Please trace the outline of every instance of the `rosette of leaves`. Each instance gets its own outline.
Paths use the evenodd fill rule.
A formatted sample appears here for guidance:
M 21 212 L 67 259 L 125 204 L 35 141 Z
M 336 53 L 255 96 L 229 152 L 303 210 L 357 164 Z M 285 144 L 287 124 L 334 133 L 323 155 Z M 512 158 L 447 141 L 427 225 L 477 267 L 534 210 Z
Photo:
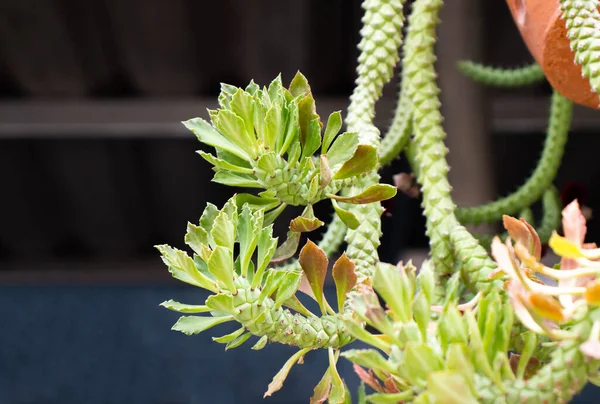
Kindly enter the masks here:
M 265 189 L 257 195 L 244 194 L 241 198 L 255 208 L 263 208 L 268 213 L 266 222 L 272 222 L 287 205 L 298 206 L 308 206 L 328 198 L 337 199 L 346 204 L 364 204 L 390 198 L 395 195 L 395 188 L 389 185 L 378 184 L 361 191 L 358 195 L 347 196 L 336 195 L 344 185 L 351 185 L 355 178 L 376 168 L 378 164 L 377 150 L 374 146 L 359 144 L 359 134 L 351 132 L 339 133 L 342 127 L 342 120 L 340 111 L 331 113 L 325 126 L 316 111 L 316 104 L 306 79 L 299 71 L 286 89 L 282 84 L 280 75 L 266 87 L 261 88 L 252 81 L 245 89 L 222 83 L 219 98 L 220 109 L 208 110 L 211 123 L 197 117 L 182 123 L 193 132 L 202 143 L 215 148 L 215 154 L 199 151 L 200 155 L 214 166 L 214 181 L 225 185 Z M 341 218 L 353 229 L 358 225 L 356 218 L 348 211 L 336 203 L 335 207 Z

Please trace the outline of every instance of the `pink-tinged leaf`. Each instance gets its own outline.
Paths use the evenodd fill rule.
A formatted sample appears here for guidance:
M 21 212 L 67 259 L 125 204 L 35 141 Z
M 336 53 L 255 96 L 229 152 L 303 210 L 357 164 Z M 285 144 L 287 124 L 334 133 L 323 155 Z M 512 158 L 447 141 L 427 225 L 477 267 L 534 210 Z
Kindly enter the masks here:
M 303 273 L 302 276 L 298 290 L 309 296 L 314 300 L 317 301 L 317 300 L 312 290 L 308 280 L 305 273 Z
M 324 299 L 323 294 L 323 288 L 328 266 L 328 260 L 324 251 L 311 241 L 308 239 L 305 245 L 300 252 L 299 257 L 299 263 L 308 281 L 312 291 L 323 313 L 325 313 Z
M 397 192 L 396 188 L 387 184 L 377 184 L 369 187 L 359 194 L 352 196 L 347 196 L 347 197 L 330 194 L 326 195 L 330 198 L 342 202 L 354 204 L 366 204 L 389 199 L 395 196 Z
M 299 233 L 306 232 L 311 232 L 315 230 L 324 225 L 324 222 L 323 222 L 317 218 L 310 218 L 299 216 L 291 221 L 290 226 L 290 231 Z
M 350 178 L 373 170 L 377 165 L 378 160 L 377 151 L 375 147 L 367 145 L 359 145 L 351 158 L 343 164 L 341 168 L 337 171 L 333 177 L 335 180 Z
M 384 382 L 385 388 L 387 393 L 400 393 L 400 391 L 397 386 L 392 376 L 389 376 Z
M 394 185 L 402 192 L 412 198 L 418 198 L 420 194 L 419 186 L 415 181 L 415 175 L 406 173 L 400 173 L 393 176 Z
M 507 291 L 509 298 L 514 310 L 515 314 L 522 324 L 529 329 L 534 332 L 540 334 L 545 334 L 545 332 L 540 326 L 534 319 L 529 312 L 526 307 L 524 303 L 523 289 L 521 285 L 514 281 L 511 281 L 508 285 Z
M 289 232 L 287 240 L 281 245 L 277 248 L 273 256 L 270 261 L 271 264 L 277 264 L 285 261 L 293 256 L 296 252 L 299 245 L 300 237 L 300 233 L 296 232 Z
M 282 368 L 275 376 L 270 384 L 269 384 L 267 392 L 264 394 L 263 398 L 270 396 L 275 392 L 281 389 L 285 380 L 291 369 L 295 364 L 301 360 L 306 353 L 310 351 L 310 348 L 306 348 L 301 350 L 296 353 L 291 357 L 286 362 Z
M 355 272 L 355 265 L 344 252 L 342 255 L 334 264 L 332 272 L 333 278 L 335 282 L 337 295 L 338 307 L 339 313 L 343 312 L 343 306 L 346 299 L 346 294 L 353 289 L 357 282 L 357 276 Z
M 322 189 L 326 187 L 330 183 L 332 178 L 332 174 L 327 157 L 325 154 L 321 154 L 320 157 L 320 179 L 319 188 Z
M 541 242 L 535 230 L 523 219 L 519 220 L 511 216 L 503 215 L 503 224 L 509 235 L 512 240 L 525 246 L 531 254 L 539 260 L 541 256 Z
M 522 276 L 519 276 L 519 270 L 518 266 L 513 259 L 507 245 L 501 242 L 498 237 L 494 237 L 492 242 L 491 251 L 492 255 L 498 266 L 502 271 L 508 275 L 510 279 L 520 282 Z
M 575 200 L 565 207 L 562 212 L 562 222 L 564 234 L 567 239 L 579 246 L 583 245 L 587 229 L 585 217 L 583 215 L 577 201 Z
M 376 391 L 383 393 L 384 389 L 379 382 L 375 376 L 372 370 L 367 371 L 361 367 L 355 364 L 353 364 L 354 371 L 363 382 L 368 385 Z
M 588 340 L 581 344 L 579 348 L 580 350 L 586 357 L 591 358 L 596 360 L 600 360 L 600 341 L 594 340 Z
M 314 389 L 314 393 L 310 400 L 310 404 L 321 404 L 325 402 L 329 396 L 331 388 L 332 378 L 328 368 L 323 377 L 316 387 Z

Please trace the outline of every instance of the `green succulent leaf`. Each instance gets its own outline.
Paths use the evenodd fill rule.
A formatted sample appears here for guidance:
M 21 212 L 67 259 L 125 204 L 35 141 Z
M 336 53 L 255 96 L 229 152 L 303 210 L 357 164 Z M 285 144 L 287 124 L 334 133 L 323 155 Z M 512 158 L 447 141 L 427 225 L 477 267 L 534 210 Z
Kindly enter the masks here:
M 246 193 L 236 194 L 236 204 L 239 210 L 241 210 L 245 204 L 253 211 L 261 209 L 268 211 L 273 209 L 277 207 L 281 204 L 277 199 L 258 196 Z
M 288 205 L 284 203 L 281 203 L 277 208 L 270 212 L 266 214 L 265 213 L 264 221 L 264 225 L 267 226 L 273 223 L 285 209 Z
M 475 371 L 473 365 L 470 360 L 469 355 L 468 347 L 466 344 L 454 343 L 448 346 L 446 364 L 448 370 L 454 371 L 462 376 L 469 388 L 472 394 L 477 394 L 477 389 L 475 383 Z
M 385 352 L 390 352 L 390 344 L 376 337 L 353 319 L 344 315 L 341 320 L 348 333 L 357 339 L 367 344 L 380 349 Z
M 328 368 L 320 381 L 314 389 L 314 392 L 310 399 L 310 404 L 321 404 L 325 402 L 329 396 L 331 390 L 332 378 L 331 373 Z
M 283 303 L 282 305 L 288 307 L 293 310 L 305 316 L 310 317 L 314 317 L 315 315 L 304 306 L 299 300 L 296 296 L 292 296 L 284 302 Z
M 429 323 L 431 319 L 431 312 L 430 305 L 425 295 L 422 291 L 418 291 L 413 300 L 412 307 L 413 315 L 414 319 L 418 326 L 422 336 L 423 341 L 427 339 L 427 330 Z
M 443 364 L 441 360 L 432 349 L 432 348 L 426 345 L 419 344 L 412 342 L 407 342 L 405 349 L 405 360 L 406 366 L 403 370 L 402 375 L 409 380 L 418 385 L 424 385 L 429 375 L 433 372 L 438 371 L 443 369 Z
M 182 122 L 187 129 L 193 132 L 202 143 L 212 146 L 218 149 L 222 149 L 239 157 L 244 160 L 249 160 L 249 156 L 244 150 L 221 134 L 207 122 L 200 118 L 195 118 Z
M 428 390 L 430 394 L 437 402 L 447 404 L 477 404 L 478 402 L 471 392 L 467 382 L 464 379 L 462 375 L 456 372 L 446 370 L 430 374 L 428 380 Z
M 242 89 L 238 89 L 231 99 L 230 106 L 233 113 L 234 113 L 242 119 L 245 125 L 246 133 L 248 137 L 253 139 L 253 146 L 257 149 L 257 144 L 254 135 L 254 108 L 256 103 L 251 95 Z
M 352 349 L 344 352 L 341 355 L 350 361 L 358 365 L 366 368 L 380 371 L 388 373 L 396 373 L 397 371 L 394 366 L 383 357 L 378 351 L 371 349 Z
M 270 384 L 269 383 L 268 389 L 263 398 L 270 396 L 275 392 L 281 389 L 285 380 L 291 369 L 298 360 L 311 350 L 310 348 L 306 348 L 299 351 L 290 357 L 286 362 L 282 368 L 275 376 Z
M 385 184 L 377 184 L 369 187 L 361 193 L 351 196 L 340 196 L 331 194 L 327 194 L 327 197 L 346 203 L 357 204 L 366 204 L 389 199 L 395 196 L 397 189 L 391 185 Z
M 337 215 L 344 223 L 347 227 L 353 230 L 357 229 L 360 224 L 360 222 L 352 212 L 348 210 L 343 209 L 335 200 L 336 199 L 331 199 L 332 204 Z
M 170 310 L 182 313 L 199 313 L 210 312 L 210 307 L 203 305 L 191 305 L 180 303 L 171 299 L 160 304 L 160 306 L 164 307 Z
M 197 255 L 203 256 L 204 250 L 210 242 L 208 234 L 201 226 L 197 226 L 192 224 L 188 222 L 187 227 L 187 231 L 185 237 L 185 242 Z
M 395 404 L 409 400 L 415 395 L 412 391 L 406 391 L 399 393 L 375 393 L 367 396 L 366 399 L 369 403 L 376 404 Z
M 225 170 L 243 174 L 253 174 L 253 170 L 250 168 L 233 164 L 227 161 L 214 156 L 201 150 L 197 151 L 201 156 L 204 159 L 214 166 L 216 168 L 220 170 Z
M 300 143 L 304 149 L 308 143 L 308 139 L 310 131 L 310 122 L 315 119 L 319 122 L 319 117 L 316 113 L 316 105 L 313 97 L 310 93 L 303 97 L 298 103 L 298 111 L 300 135 L 299 137 Z
M 338 304 L 338 309 L 340 313 L 343 311 L 344 303 L 346 300 L 346 295 L 356 286 L 357 280 L 357 276 L 355 270 L 355 265 L 347 256 L 344 252 L 333 265 L 332 274 L 336 287 L 337 300 Z
M 442 347 L 445 351 L 450 344 L 455 343 L 461 343 L 468 344 L 468 334 L 466 325 L 461 314 L 455 305 L 449 305 L 444 312 L 439 322 L 438 327 Z
M 217 246 L 213 251 L 208 262 L 208 270 L 218 279 L 225 284 L 231 293 L 235 293 L 236 288 L 233 281 L 234 272 L 233 269 L 233 255 L 232 250 L 222 246 Z
M 206 301 L 206 305 L 212 310 L 220 312 L 228 313 L 229 314 L 233 314 L 235 310 L 234 307 L 233 300 L 232 296 L 223 294 L 218 294 L 216 295 L 212 295 L 208 297 Z
M 336 111 L 331 113 L 328 119 L 325 131 L 323 138 L 321 153 L 326 154 L 328 150 L 334 139 L 341 129 L 342 127 L 342 120 L 341 111 Z
M 359 144 L 359 138 L 357 133 L 350 132 L 346 132 L 337 137 L 326 153 L 331 169 L 335 172 L 347 161 L 351 159 L 355 153 Z
M 213 317 L 185 316 L 183 316 L 173 325 L 172 330 L 181 332 L 187 335 L 197 334 L 213 327 L 219 324 L 233 320 L 233 316 Z
M 427 300 L 428 305 L 433 304 L 434 297 L 435 283 L 435 279 L 433 271 L 433 263 L 429 260 L 425 260 L 422 265 L 416 280 L 418 289 L 423 293 Z
M 324 225 L 324 222 L 323 222 L 317 218 L 310 218 L 299 216 L 292 220 L 289 227 L 290 231 L 298 233 L 307 232 L 311 232 L 315 230 Z
M 169 271 L 173 277 L 182 281 L 205 289 L 213 292 L 217 292 L 218 288 L 215 282 L 198 271 L 194 262 L 187 254 L 186 252 L 173 248 L 167 245 L 159 245 L 155 247 L 161 252 L 163 261 L 168 267 Z
M 371 171 L 376 168 L 378 161 L 377 149 L 375 147 L 368 145 L 358 145 L 352 158 L 347 161 L 337 170 L 335 172 L 333 179 L 339 180 L 354 177 L 367 172 Z
M 218 113 L 215 127 L 220 133 L 245 152 L 245 154 L 249 157 L 248 160 L 256 157 L 257 143 L 252 130 L 252 135 L 247 132 L 245 123 L 243 119 L 231 110 L 220 110 Z
M 249 332 L 246 333 L 238 337 L 232 341 L 226 344 L 225 350 L 235 349 L 241 345 L 251 337 L 253 335 Z
M 257 180 L 255 176 L 247 174 L 241 174 L 228 171 L 218 171 L 214 176 L 212 180 L 214 182 L 229 186 L 243 187 L 248 188 L 261 188 L 263 187 Z
M 346 388 L 337 370 L 336 364 L 337 362 L 337 356 L 334 352 L 332 348 L 329 348 L 329 372 L 331 373 L 331 377 L 332 383 L 329 398 L 329 403 L 334 404 L 344 404 L 346 399 Z M 339 351 L 337 353 L 339 356 Z
M 242 327 L 229 334 L 219 337 L 213 337 L 212 340 L 218 343 L 226 344 L 234 340 L 239 337 L 239 336 L 245 332 L 245 329 L 246 328 Z
M 251 348 L 253 350 L 259 350 L 263 349 L 266 345 L 268 341 L 268 337 L 267 335 L 263 335 Z
M 278 308 L 285 302 L 289 300 L 297 291 L 301 280 L 302 274 L 300 271 L 290 271 L 286 272 L 282 281 L 278 288 L 275 303 L 275 307 Z
M 411 307 L 411 300 L 413 296 L 413 289 L 407 279 L 403 268 L 399 268 L 389 264 L 380 263 L 375 270 L 373 277 L 373 287 L 384 299 L 389 307 L 397 318 L 403 322 L 407 322 L 412 318 Z
M 302 148 L 302 153 L 301 158 L 305 158 L 310 157 L 318 150 L 321 144 L 321 126 L 318 117 L 310 120 L 309 125 L 308 123 L 306 138 Z
M 241 276 L 247 276 L 248 268 L 249 264 L 258 242 L 259 233 L 262 222 L 262 211 L 258 211 L 256 215 L 253 214 L 249 205 L 244 205 L 241 213 L 239 216 L 237 232 L 240 247 L 239 256 L 241 259 Z
M 310 93 L 311 89 L 307 79 L 302 73 L 298 71 L 292 80 L 289 87 L 290 92 L 293 97 L 304 96 Z
M 214 223 L 211 233 L 212 242 L 211 245 L 214 250 L 217 246 L 221 246 L 233 251 L 235 240 L 235 228 L 228 214 L 223 210 L 217 216 Z
M 255 288 L 261 284 L 264 273 L 276 251 L 278 239 L 272 237 L 273 225 L 269 225 L 261 230 L 258 239 L 257 267 L 252 282 L 252 287 Z

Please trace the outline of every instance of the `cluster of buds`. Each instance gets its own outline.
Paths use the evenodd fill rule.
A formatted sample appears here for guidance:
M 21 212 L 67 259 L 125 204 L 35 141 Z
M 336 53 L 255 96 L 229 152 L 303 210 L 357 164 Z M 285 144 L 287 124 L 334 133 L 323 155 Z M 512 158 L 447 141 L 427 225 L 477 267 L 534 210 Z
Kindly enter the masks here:
M 562 213 L 562 224 L 564 236 L 553 233 L 549 241 L 550 248 L 561 257 L 560 264 L 551 268 L 540 262 L 541 252 L 541 242 L 535 230 L 524 219 L 518 220 L 509 216 L 504 216 L 504 225 L 510 236 L 504 244 L 496 237 L 492 244 L 492 254 L 500 268 L 489 276 L 493 279 L 506 275 L 508 279 L 504 285 L 516 315 L 525 327 L 536 333 L 545 335 L 554 340 L 569 339 L 581 337 L 567 330 L 569 324 L 587 314 L 591 308 L 600 305 L 600 282 L 597 278 L 600 273 L 600 249 L 594 244 L 585 244 L 586 220 L 576 200 L 565 207 Z M 595 320 L 589 338 L 580 347 L 581 352 L 588 357 L 600 360 L 600 320 Z M 541 278 L 550 279 L 544 283 Z

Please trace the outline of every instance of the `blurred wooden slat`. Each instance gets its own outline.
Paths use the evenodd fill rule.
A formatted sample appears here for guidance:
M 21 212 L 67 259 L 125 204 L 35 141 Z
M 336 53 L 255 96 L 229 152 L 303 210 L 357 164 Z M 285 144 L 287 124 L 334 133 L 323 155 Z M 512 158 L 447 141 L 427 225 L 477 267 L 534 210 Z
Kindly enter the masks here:
M 172 0 L 168 1 L 158 0 L 108 0 L 108 5 L 112 31 L 121 63 L 139 91 L 145 95 L 154 96 L 195 94 L 201 87 L 203 79 L 198 73 L 197 43 L 190 29 L 191 20 L 188 15 L 187 0 Z M 206 23 L 208 16 L 203 16 L 198 23 Z
M 72 37 L 65 27 L 63 16 L 56 0 L 32 0 L 28 1 L 14 0 L 3 0 L 0 4 L 0 51 L 8 68 L 12 73 L 19 84 L 28 94 L 35 96 L 67 96 L 76 97 L 85 95 L 89 88 Z

